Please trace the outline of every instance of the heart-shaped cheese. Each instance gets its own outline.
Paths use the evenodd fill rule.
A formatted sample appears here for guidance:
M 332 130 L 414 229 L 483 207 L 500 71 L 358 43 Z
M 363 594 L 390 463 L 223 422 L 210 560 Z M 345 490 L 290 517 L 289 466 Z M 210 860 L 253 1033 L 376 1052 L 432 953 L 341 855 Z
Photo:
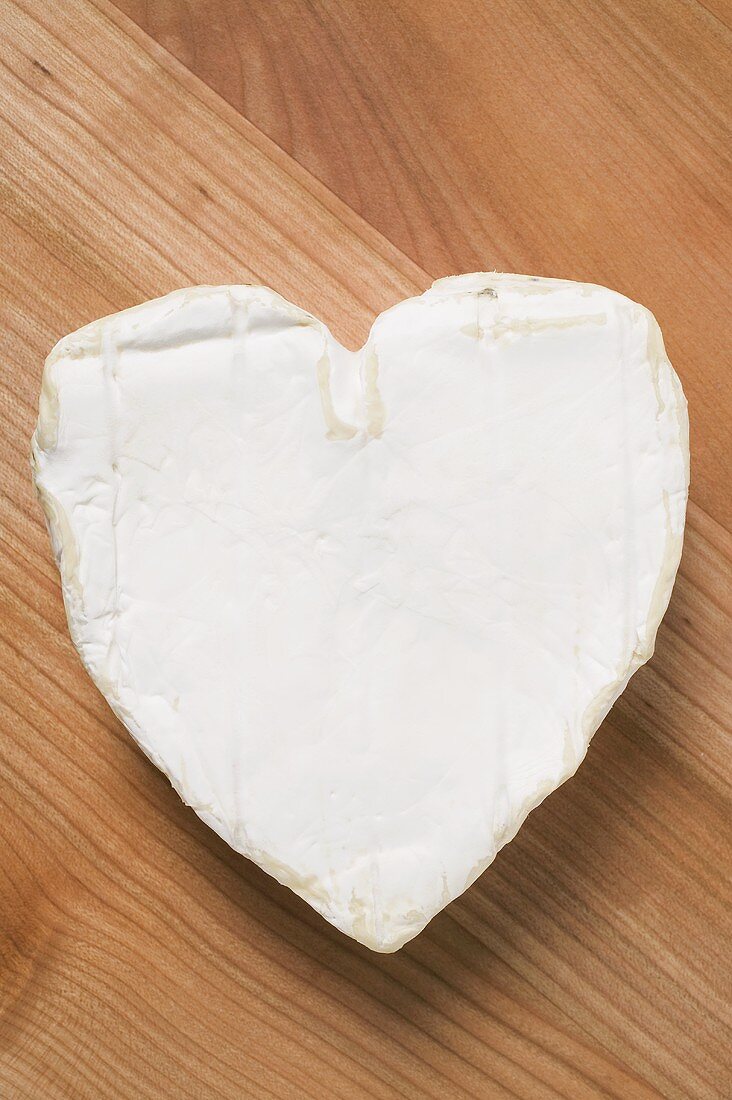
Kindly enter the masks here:
M 345 351 L 322 323 L 262 286 L 204 287 L 181 291 L 94 323 L 59 342 L 46 364 L 32 463 L 59 564 L 71 634 L 90 675 L 135 739 L 188 803 L 224 839 L 310 903 L 335 926 L 377 951 L 395 951 L 477 878 L 537 804 L 577 769 L 592 735 L 636 668 L 650 656 L 679 561 L 688 484 L 688 432 L 685 399 L 650 312 L 602 287 L 512 275 L 476 274 L 446 279 L 380 315 L 360 352 Z

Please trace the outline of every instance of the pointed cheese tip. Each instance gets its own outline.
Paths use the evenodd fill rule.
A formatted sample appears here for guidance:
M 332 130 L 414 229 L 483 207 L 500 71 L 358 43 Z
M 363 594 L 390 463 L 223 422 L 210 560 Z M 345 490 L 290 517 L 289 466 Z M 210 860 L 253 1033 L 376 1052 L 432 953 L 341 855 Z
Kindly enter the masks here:
M 343 932 L 371 951 L 382 954 L 393 954 L 421 933 L 435 914 L 415 911 L 404 913 L 387 912 L 361 903 L 357 906 L 352 904 L 348 916 L 343 920 L 337 920 L 331 915 L 328 919 Z
M 383 954 L 394 953 L 419 934 L 442 907 L 438 904 L 433 911 L 426 912 L 422 909 L 390 907 L 379 903 L 373 895 L 352 893 L 349 903 L 344 904 L 344 893 L 330 894 L 320 883 L 315 890 L 311 881 L 281 874 L 275 875 L 322 915 L 327 921 L 344 934 L 372 951 Z
M 248 848 L 243 852 L 269 874 L 311 906 L 326 920 L 341 932 L 374 952 L 386 954 L 395 952 L 420 933 L 441 908 L 452 899 L 446 894 L 430 908 L 410 906 L 408 902 L 402 909 L 393 892 L 390 900 L 379 896 L 378 877 L 375 859 L 368 859 L 368 869 L 364 871 L 364 861 L 356 861 L 337 881 L 314 873 L 302 874 L 289 865 L 261 850 Z M 228 839 L 226 832 L 217 821 L 217 830 Z M 210 815 L 201 815 L 206 820 L 210 821 Z
M 421 924 L 414 929 L 406 932 L 396 927 L 392 929 L 385 929 L 380 937 L 360 936 L 352 933 L 351 937 L 363 946 L 376 953 L 383 954 L 392 954 L 397 952 L 422 931 L 425 925 Z

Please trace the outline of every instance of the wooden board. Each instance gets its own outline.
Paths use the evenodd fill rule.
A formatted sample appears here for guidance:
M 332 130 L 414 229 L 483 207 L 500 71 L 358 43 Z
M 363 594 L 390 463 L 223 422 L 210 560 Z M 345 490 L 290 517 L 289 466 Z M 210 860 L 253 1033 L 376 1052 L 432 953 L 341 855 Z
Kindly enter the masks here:
M 730 654 L 729 317 L 724 263 L 729 254 L 729 34 L 724 3 L 455 1 L 143 0 L 0 0 L 0 872 L 0 1094 L 3 1098 L 414 1097 L 720 1097 L 730 1093 Z M 303 903 L 229 849 L 198 820 L 134 746 L 79 666 L 68 636 L 55 568 L 29 476 L 28 453 L 43 358 L 57 337 L 97 316 L 191 283 L 262 280 L 317 313 L 351 346 L 361 343 L 375 312 L 448 272 L 492 267 L 588 279 L 611 285 L 655 309 L 690 399 L 694 485 L 682 570 L 651 664 L 639 672 L 597 735 L 579 775 L 541 806 L 481 880 L 396 956 L 375 956 L 331 929 Z

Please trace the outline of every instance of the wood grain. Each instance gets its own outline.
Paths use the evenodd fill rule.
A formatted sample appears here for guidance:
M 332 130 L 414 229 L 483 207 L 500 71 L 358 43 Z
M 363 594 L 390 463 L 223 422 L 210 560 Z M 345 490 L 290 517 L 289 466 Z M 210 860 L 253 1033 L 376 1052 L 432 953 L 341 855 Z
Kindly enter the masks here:
M 482 5 L 456 0 L 449 34 L 440 3 L 123 3 L 140 27 L 107 0 L 0 0 L 0 288 L 0 780 L 0 1095 L 14 1098 L 323 1097 L 722 1097 L 730 1092 L 730 566 L 728 441 L 729 373 L 724 363 L 725 115 L 723 8 L 694 4 Z M 69 642 L 54 564 L 30 483 L 27 454 L 43 357 L 57 337 L 92 318 L 184 284 L 262 279 L 317 313 L 352 347 L 363 339 L 374 313 L 444 272 L 479 267 L 537 270 L 611 283 L 656 309 L 691 400 L 695 482 L 681 573 L 652 663 L 639 672 L 599 733 L 578 776 L 543 804 L 483 878 L 397 956 L 374 956 L 342 936 L 205 828 L 138 751 L 85 676 Z

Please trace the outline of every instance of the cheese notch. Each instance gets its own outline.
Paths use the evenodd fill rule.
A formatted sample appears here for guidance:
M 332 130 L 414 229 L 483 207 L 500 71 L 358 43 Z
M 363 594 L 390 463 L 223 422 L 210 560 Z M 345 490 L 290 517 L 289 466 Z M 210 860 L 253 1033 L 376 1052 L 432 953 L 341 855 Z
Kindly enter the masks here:
M 361 351 L 344 350 L 324 324 L 263 286 L 199 287 L 181 291 L 96 322 L 60 341 L 46 362 L 31 463 L 59 567 L 71 636 L 90 675 L 135 740 L 200 817 L 236 849 L 300 895 L 337 928 L 377 951 L 396 951 L 483 872 L 536 804 L 577 770 L 596 729 L 634 671 L 650 657 L 680 559 L 688 484 L 687 404 L 650 312 L 606 288 L 523 276 L 479 273 L 445 279 L 378 316 Z

